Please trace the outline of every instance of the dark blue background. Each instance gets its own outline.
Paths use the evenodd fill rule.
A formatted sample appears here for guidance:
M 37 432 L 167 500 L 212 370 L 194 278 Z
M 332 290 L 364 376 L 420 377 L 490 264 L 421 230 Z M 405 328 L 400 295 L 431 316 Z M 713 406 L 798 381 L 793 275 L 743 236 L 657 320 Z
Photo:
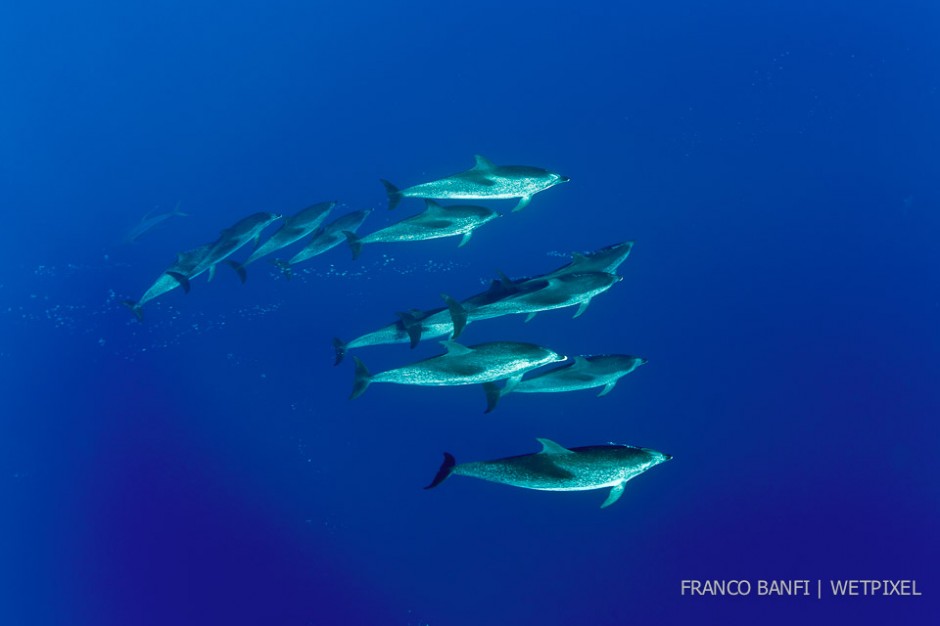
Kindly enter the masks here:
M 934 2 L 684 2 L 440 3 L 5 3 L 0 9 L 0 199 L 2 203 L 0 305 L 0 621 L 4 624 L 441 624 L 821 623 L 896 623 L 938 615 L 940 382 L 940 194 L 936 186 L 940 139 L 940 11 Z M 393 320 L 397 309 L 438 306 L 440 291 L 469 296 L 500 269 L 514 276 L 550 271 L 566 253 L 636 239 L 621 282 L 574 322 L 567 311 L 472 324 L 463 340 L 528 339 L 570 354 L 626 351 L 651 360 L 610 394 L 514 395 L 485 417 L 480 389 L 378 386 L 351 403 L 352 365 L 332 366 L 331 336 L 349 338 Z M 229 272 L 152 302 L 140 326 L 119 303 L 141 293 L 178 252 L 212 240 L 220 229 L 256 210 L 292 212 L 318 200 L 338 199 L 342 211 L 376 207 L 363 233 L 420 209 L 413 199 L 388 215 L 379 176 L 405 186 L 465 169 L 478 151 L 498 163 L 537 164 L 569 175 L 573 182 L 537 196 L 528 209 L 482 228 L 465 249 L 450 241 L 367 247 L 356 263 L 342 247 L 312 261 L 289 283 L 264 262 L 251 266 L 245 287 Z M 535 436 L 573 446 L 618 441 L 669 451 L 676 459 L 631 483 L 618 505 L 601 512 L 602 492 L 551 495 L 458 478 L 425 493 L 445 449 L 468 461 L 536 451 Z M 680 596 L 680 580 L 691 578 L 917 578 L 921 598 L 692 598 Z M 117 245 L 125 231 L 155 205 L 166 211 L 178 202 L 192 217 L 169 222 L 131 246 Z M 373 372 L 440 351 L 434 343 L 359 351 Z

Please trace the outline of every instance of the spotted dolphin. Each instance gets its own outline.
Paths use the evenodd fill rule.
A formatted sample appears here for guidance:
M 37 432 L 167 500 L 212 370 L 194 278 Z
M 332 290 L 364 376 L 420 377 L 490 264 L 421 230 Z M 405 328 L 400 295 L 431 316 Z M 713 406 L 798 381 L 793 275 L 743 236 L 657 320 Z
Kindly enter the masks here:
M 560 174 L 536 167 L 512 165 L 504 166 L 496 165 L 481 155 L 475 155 L 475 166 L 469 170 L 440 179 L 412 186 L 401 190 L 386 180 L 381 180 L 386 188 L 390 209 L 394 209 L 402 198 L 419 198 L 465 200 L 520 199 L 513 211 L 519 211 L 527 206 L 535 194 L 570 179 Z
M 186 217 L 189 215 L 179 210 L 180 205 L 178 203 L 172 211 L 163 213 L 156 214 L 152 211 L 148 213 L 133 227 L 124 236 L 123 243 L 128 244 L 134 243 L 140 237 L 162 223 L 174 217 Z
M 356 398 L 364 392 L 371 383 L 388 383 L 423 386 L 457 386 L 506 380 L 508 386 L 517 383 L 525 372 L 553 363 L 563 361 L 567 358 L 547 348 L 528 343 L 512 342 L 492 342 L 466 346 L 450 341 L 442 341 L 446 349 L 445 354 L 420 361 L 411 365 L 371 374 L 360 360 L 354 356 L 356 367 L 354 385 L 350 399 Z
M 488 208 L 468 205 L 457 205 L 443 206 L 431 200 L 426 200 L 426 209 L 418 214 L 364 236 L 360 237 L 351 232 L 344 233 L 352 250 L 354 259 L 358 258 L 363 244 L 381 242 L 387 243 L 396 242 L 421 241 L 463 235 L 458 247 L 462 247 L 469 241 L 474 230 L 498 217 L 498 213 Z
M 177 261 L 164 271 L 138 301 L 126 300 L 121 302 L 132 311 L 139 321 L 143 321 L 143 313 L 142 308 L 144 304 L 155 298 L 181 286 L 188 291 L 189 279 L 195 277 L 194 271 L 200 266 L 209 253 L 213 244 L 206 244 L 195 249 L 177 254 Z M 180 281 L 179 276 L 186 277 L 185 281 Z
M 330 201 L 312 205 L 287 218 L 279 229 L 250 255 L 245 261 L 235 268 L 239 275 L 244 280 L 245 275 L 244 268 L 260 258 L 292 244 L 309 235 L 318 229 L 331 210 L 335 207 L 336 202 Z
M 487 394 L 488 406 L 486 413 L 492 411 L 501 397 L 510 392 L 529 393 L 549 393 L 566 392 L 603 387 L 597 397 L 607 395 L 621 378 L 647 363 L 646 359 L 629 355 L 614 354 L 610 355 L 577 356 L 569 363 L 547 371 L 537 373 L 529 378 L 525 378 L 512 388 L 507 391 L 500 389 L 493 382 L 484 385 Z
M 627 482 L 651 468 L 671 459 L 672 456 L 652 449 L 616 444 L 566 448 L 548 439 L 536 439 L 542 446 L 541 452 L 487 461 L 457 464 L 453 456 L 445 452 L 445 459 L 435 478 L 425 489 L 430 489 L 437 486 L 452 474 L 468 476 L 488 481 L 522 488 L 546 491 L 577 491 L 612 488 L 600 508 L 605 508 L 616 502 L 622 495 Z
M 275 263 L 289 279 L 292 266 L 318 255 L 322 254 L 338 245 L 345 240 L 345 232 L 355 232 L 372 212 L 368 209 L 344 214 L 332 222 L 321 227 L 314 235 L 305 247 L 296 254 L 288 261 L 275 260 Z

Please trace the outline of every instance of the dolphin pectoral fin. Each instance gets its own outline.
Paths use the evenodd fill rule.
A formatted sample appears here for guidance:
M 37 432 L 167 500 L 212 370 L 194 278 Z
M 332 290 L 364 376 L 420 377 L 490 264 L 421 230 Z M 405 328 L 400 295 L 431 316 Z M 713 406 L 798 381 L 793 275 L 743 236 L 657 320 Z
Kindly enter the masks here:
M 402 197 L 400 190 L 390 182 L 384 179 L 380 179 L 386 190 L 388 201 L 388 209 L 393 210 L 398 204 L 401 201 Z
M 451 339 L 456 339 L 461 333 L 466 326 L 468 319 L 467 311 L 462 305 L 447 294 L 441 294 L 447 306 L 452 319 L 453 331 Z
M 431 489 L 437 486 L 450 476 L 456 466 L 455 458 L 450 453 L 444 452 L 444 460 L 435 477 L 430 484 L 423 488 L 425 489 Z
M 626 482 L 621 482 L 614 486 L 609 493 L 608 496 L 602 504 L 600 508 L 606 508 L 616 502 L 622 496 Z
M 526 324 L 536 317 L 537 313 L 538 312 L 532 312 L 527 315 L 525 322 Z
M 575 319 L 581 316 L 587 309 L 591 301 L 590 299 L 584 301 L 579 305 L 578 309 L 573 317 Z
M 468 232 L 464 234 L 459 244 L 458 243 L 458 247 L 462 247 L 467 244 L 470 240 L 472 235 L 472 231 L 468 231 Z
M 176 280 L 187 294 L 190 292 L 190 282 L 188 278 L 184 275 L 180 273 L 176 272 L 165 272 L 170 276 Z
M 468 354 L 473 351 L 471 349 L 455 341 L 449 340 L 445 340 L 440 342 L 445 348 L 448 356 L 458 356 Z
M 208 275 L 207 282 L 211 282 L 214 279 L 216 266 L 217 265 L 213 264 L 209 266 L 208 271 Z
M 252 240 L 253 244 L 253 249 L 257 249 L 260 243 L 261 235 L 260 231 L 259 233 L 258 233 L 254 236 Z
M 501 396 L 502 395 L 498 386 L 493 382 L 488 382 L 483 384 L 484 391 L 486 395 L 487 407 L 484 413 L 490 413 L 495 409 Z
M 420 322 L 413 314 L 405 312 L 397 312 L 403 327 L 410 339 L 410 346 L 412 349 L 416 347 L 421 340 L 422 332 L 422 326 Z
M 507 379 L 505 385 L 501 391 L 500 395 L 504 395 L 510 393 L 518 385 L 522 378 L 522 374 L 518 374 L 511 377 Z
M 371 381 L 371 375 L 363 363 L 355 356 L 353 357 L 355 364 L 354 386 L 349 399 L 351 400 L 360 396 L 368 387 Z
M 605 385 L 603 390 L 599 393 L 598 393 L 597 397 L 602 397 L 606 395 L 612 391 L 616 385 L 616 381 L 614 381 Z
M 537 440 L 543 447 L 539 454 L 561 454 L 566 455 L 575 454 L 573 451 L 569 450 L 549 439 L 545 438 L 537 438 Z
M 523 196 L 512 210 L 512 212 L 517 212 L 522 210 L 528 206 L 532 199 L 531 195 Z
M 239 278 L 241 283 L 244 285 L 247 279 L 247 274 L 245 269 L 243 265 L 233 260 L 229 260 L 225 262 L 235 271 Z

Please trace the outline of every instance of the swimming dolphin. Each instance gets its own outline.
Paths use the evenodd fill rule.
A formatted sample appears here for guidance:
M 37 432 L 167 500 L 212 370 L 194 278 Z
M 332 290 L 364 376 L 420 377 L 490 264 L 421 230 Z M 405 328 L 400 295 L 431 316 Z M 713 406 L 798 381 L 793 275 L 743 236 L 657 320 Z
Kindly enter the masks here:
M 290 278 L 290 268 L 296 264 L 323 253 L 340 244 L 345 238 L 344 232 L 355 232 L 370 214 L 372 209 L 368 209 L 345 214 L 332 222 L 320 228 L 304 248 L 288 261 L 274 261 L 283 272 Z
M 403 197 L 419 198 L 466 200 L 507 199 L 520 198 L 513 211 L 519 211 L 528 205 L 533 195 L 560 183 L 569 182 L 570 178 L 536 167 L 511 165 L 507 166 L 497 166 L 481 155 L 475 155 L 475 165 L 472 169 L 437 180 L 420 184 L 400 190 L 387 180 L 381 179 L 388 195 L 389 209 L 394 209 Z
M 189 215 L 179 210 L 179 203 L 172 211 L 154 215 L 153 211 L 149 212 L 142 218 L 140 222 L 128 231 L 123 239 L 123 243 L 128 244 L 134 243 L 140 237 L 151 230 L 158 225 L 173 217 L 179 216 L 184 217 Z
M 572 259 L 568 264 L 538 278 L 547 278 L 567 273 L 582 272 L 596 272 L 615 273 L 621 264 L 626 260 L 635 244 L 632 240 L 604 247 L 590 253 L 582 253 L 576 252 L 572 254 Z
M 647 363 L 646 359 L 628 355 L 597 355 L 593 356 L 577 356 L 569 363 L 522 380 L 509 391 L 498 389 L 495 383 L 488 383 L 484 385 L 487 395 L 488 404 L 487 413 L 493 410 L 500 398 L 510 392 L 531 393 L 545 393 L 566 392 L 603 387 L 598 397 L 608 394 L 614 387 L 619 379 L 634 371 L 638 367 Z
M 363 393 L 371 383 L 388 383 L 424 386 L 453 386 L 483 383 L 506 379 L 509 386 L 516 384 L 525 372 L 552 363 L 563 361 L 567 358 L 547 348 L 532 344 L 515 342 L 494 342 L 465 346 L 452 341 L 442 341 L 447 353 L 406 366 L 371 375 L 362 362 L 354 356 L 356 366 L 354 386 L 349 399 L 354 399 Z
M 578 447 L 568 449 L 548 439 L 540 438 L 538 442 L 543 446 L 539 453 L 509 457 L 490 461 L 468 463 L 457 465 L 453 455 L 444 452 L 445 459 L 435 478 L 425 489 L 430 489 L 437 486 L 452 474 L 468 476 L 517 487 L 546 491 L 581 491 L 612 487 L 601 508 L 608 507 L 620 498 L 628 481 L 651 468 L 672 458 L 672 456 L 652 449 L 615 444 Z
M 497 300 L 512 292 L 513 288 L 501 281 L 493 281 L 486 291 L 474 295 L 458 303 L 445 296 L 450 305 L 425 311 L 414 309 L 398 313 L 398 320 L 379 329 L 362 335 L 348 342 L 344 342 L 338 338 L 333 339 L 336 366 L 342 361 L 348 349 L 398 343 L 410 343 L 412 349 L 423 339 L 432 339 L 452 335 L 454 328 L 453 315 L 466 315 L 466 311 Z M 449 306 L 457 307 L 456 314 Z
M 195 277 L 193 272 L 207 256 L 213 244 L 206 244 L 195 249 L 177 254 L 177 261 L 164 271 L 138 301 L 126 300 L 121 302 L 132 311 L 139 321 L 143 321 L 142 306 L 149 301 L 182 285 L 188 292 L 188 279 Z M 174 276 L 185 276 L 187 280 L 185 283 Z
M 585 312 L 593 297 L 607 290 L 623 278 L 619 275 L 596 272 L 563 274 L 546 279 L 532 279 L 513 284 L 516 290 L 492 302 L 468 310 L 445 296 L 454 325 L 454 338 L 458 337 L 465 325 L 471 321 L 516 314 L 527 314 L 527 323 L 539 312 L 578 305 L 575 319 Z
M 443 206 L 431 200 L 426 200 L 426 208 L 421 213 L 359 238 L 348 230 L 345 234 L 353 254 L 353 260 L 359 257 L 362 245 L 367 243 L 421 241 L 454 236 L 463 235 L 458 247 L 462 247 L 469 241 L 474 230 L 499 216 L 497 212 L 487 208 L 469 205 Z
M 260 258 L 292 244 L 317 230 L 337 202 L 330 201 L 311 205 L 285 220 L 280 229 L 275 232 L 265 243 L 255 249 L 248 259 L 236 269 L 240 277 L 245 275 L 243 268 Z
M 219 238 L 211 246 L 207 254 L 189 275 L 181 273 L 167 271 L 167 274 L 178 280 L 187 292 L 189 291 L 189 280 L 208 270 L 210 282 L 214 275 L 216 265 L 226 259 L 243 246 L 252 241 L 257 245 L 262 231 L 269 225 L 283 216 L 266 212 L 258 212 L 240 220 L 232 226 L 222 231 Z M 245 281 L 244 270 L 237 264 L 232 263 L 233 268 L 238 272 L 243 283 Z

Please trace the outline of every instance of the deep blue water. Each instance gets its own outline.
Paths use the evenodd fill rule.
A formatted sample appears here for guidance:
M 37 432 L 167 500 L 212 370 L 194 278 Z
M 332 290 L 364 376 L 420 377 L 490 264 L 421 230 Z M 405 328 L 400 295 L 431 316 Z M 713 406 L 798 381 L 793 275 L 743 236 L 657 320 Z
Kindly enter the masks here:
M 936 186 L 940 151 L 940 9 L 935 3 L 682 1 L 647 3 L 230 3 L 8 3 L 0 6 L 0 175 L 2 274 L 0 280 L 0 623 L 13 625 L 392 624 L 405 625 L 715 623 L 898 623 L 940 615 L 940 461 L 940 192 Z M 592 393 L 510 395 L 488 416 L 480 389 L 375 386 L 351 402 L 352 364 L 332 365 L 331 337 L 348 339 L 393 321 L 395 311 L 440 306 L 439 293 L 471 296 L 500 270 L 514 277 L 549 272 L 569 255 L 625 240 L 637 241 L 619 283 L 574 321 L 569 310 L 473 323 L 462 341 L 534 341 L 569 355 L 624 351 L 650 360 L 603 399 Z M 344 246 L 308 262 L 290 282 L 264 261 L 252 265 L 244 287 L 228 269 L 149 303 L 140 325 L 119 302 L 140 295 L 179 252 L 212 240 L 222 228 L 257 210 L 292 213 L 318 200 L 339 200 L 335 213 L 375 207 L 363 233 L 420 210 L 415 199 L 388 213 L 380 177 L 408 186 L 469 168 L 474 155 L 557 170 L 573 180 L 536 196 L 529 208 L 482 227 L 463 249 L 454 240 L 366 247 L 356 262 Z M 434 491 L 424 491 L 447 449 L 463 462 L 537 451 L 536 436 L 574 447 L 615 441 L 661 449 L 676 459 L 632 481 L 618 504 L 600 511 L 605 492 L 543 493 L 455 477 Z M 682 597 L 681 579 L 916 579 L 922 597 Z M 373 372 L 441 352 L 434 342 L 359 350 Z M 169 221 L 128 247 L 119 240 L 146 212 L 177 205 L 191 216 Z M 487 205 L 508 212 L 512 200 Z

